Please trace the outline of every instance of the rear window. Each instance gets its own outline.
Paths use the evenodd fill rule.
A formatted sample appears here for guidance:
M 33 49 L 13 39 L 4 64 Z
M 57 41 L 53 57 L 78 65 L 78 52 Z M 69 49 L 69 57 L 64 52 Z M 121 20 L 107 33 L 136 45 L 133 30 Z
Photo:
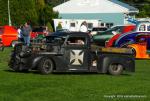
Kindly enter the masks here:
M 3 34 L 4 28 L 2 27 L 0 27 L 0 34 Z
M 117 26 L 115 27 L 114 27 L 104 32 L 104 33 L 109 34 L 114 34 L 112 33 L 113 31 L 119 34 L 122 33 L 123 27 L 124 26 Z
M 92 31 L 106 31 L 108 29 L 106 28 L 93 28 Z

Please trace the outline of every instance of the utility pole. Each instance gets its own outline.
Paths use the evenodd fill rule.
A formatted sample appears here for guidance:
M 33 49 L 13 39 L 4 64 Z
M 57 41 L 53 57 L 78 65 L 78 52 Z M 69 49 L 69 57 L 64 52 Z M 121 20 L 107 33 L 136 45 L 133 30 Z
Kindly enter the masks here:
M 12 24 L 11 22 L 10 9 L 10 4 L 9 0 L 8 1 L 8 14 L 9 26 L 13 25 Z

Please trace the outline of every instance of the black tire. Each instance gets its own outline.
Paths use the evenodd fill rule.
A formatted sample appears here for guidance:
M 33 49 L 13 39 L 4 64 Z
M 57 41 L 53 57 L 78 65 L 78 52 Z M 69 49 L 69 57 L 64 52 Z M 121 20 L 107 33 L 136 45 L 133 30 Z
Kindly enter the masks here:
M 117 63 L 113 63 L 109 65 L 108 70 L 109 74 L 114 75 L 118 75 L 122 74 L 123 70 L 123 65 Z
M 136 58 L 136 50 L 134 48 L 130 48 L 132 49 L 133 56 Z
M 39 71 L 43 74 L 48 74 L 52 73 L 54 65 L 52 60 L 48 58 L 45 58 L 41 59 L 41 60 L 39 64 L 39 68 L 38 66 Z

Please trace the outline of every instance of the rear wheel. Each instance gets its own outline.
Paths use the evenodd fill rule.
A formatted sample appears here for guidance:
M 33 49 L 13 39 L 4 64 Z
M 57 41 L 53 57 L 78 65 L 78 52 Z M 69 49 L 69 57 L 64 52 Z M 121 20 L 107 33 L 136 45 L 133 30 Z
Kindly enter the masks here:
M 40 72 L 43 74 L 47 74 L 52 73 L 54 65 L 53 64 L 52 60 L 48 58 L 44 58 L 40 61 L 39 66 L 40 67 L 38 67 Z
M 121 64 L 115 63 L 113 63 L 109 65 L 108 72 L 112 75 L 118 75 L 122 74 L 123 70 L 123 66 Z
M 133 56 L 136 57 L 136 50 L 134 48 L 130 48 L 132 49 Z

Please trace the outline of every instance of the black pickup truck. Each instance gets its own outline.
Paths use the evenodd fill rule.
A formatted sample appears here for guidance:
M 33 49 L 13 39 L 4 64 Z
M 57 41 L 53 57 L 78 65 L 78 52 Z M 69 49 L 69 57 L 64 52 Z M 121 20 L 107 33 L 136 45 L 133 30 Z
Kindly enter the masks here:
M 16 71 L 17 71 L 39 70 L 42 74 L 48 74 L 54 72 L 90 72 L 105 73 L 109 73 L 113 75 L 121 75 L 124 70 L 132 72 L 136 71 L 135 70 L 135 64 L 134 59 L 132 55 L 132 50 L 123 48 L 106 48 L 97 46 L 92 44 L 90 36 L 86 33 L 80 32 L 64 32 L 59 35 L 57 35 L 47 36 L 45 41 L 43 41 L 39 43 L 33 43 L 28 47 L 24 45 L 21 43 L 16 44 L 13 51 L 12 52 L 11 58 L 9 62 L 9 67 Z

